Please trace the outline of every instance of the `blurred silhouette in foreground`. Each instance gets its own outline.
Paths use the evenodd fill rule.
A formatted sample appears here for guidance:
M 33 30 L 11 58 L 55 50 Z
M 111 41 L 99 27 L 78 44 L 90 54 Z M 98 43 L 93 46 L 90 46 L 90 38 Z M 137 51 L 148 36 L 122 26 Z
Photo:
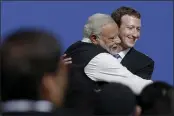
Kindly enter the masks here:
M 173 108 L 174 92 L 174 88 L 170 85 L 164 82 L 163 82 L 157 81 L 159 82 L 153 82 L 155 83 L 151 84 L 144 88 L 139 96 L 138 101 L 138 103 L 142 110 L 142 115 L 163 115 L 168 116 L 166 115 L 171 115 L 173 114 L 174 106 Z
M 118 83 L 111 83 L 103 86 L 101 91 L 99 92 L 98 93 L 98 97 L 95 110 L 95 114 L 98 115 L 104 115 L 127 116 L 131 115 L 134 116 L 140 116 L 141 110 L 139 110 L 139 108 L 136 104 L 136 97 L 135 95 L 130 88 L 125 85 Z
M 44 30 L 31 28 L 22 28 L 8 35 L 4 40 L 1 46 L 1 85 L 2 93 L 1 91 L 2 105 L 2 111 L 4 115 L 18 115 L 28 113 L 32 115 L 40 115 L 36 113 L 43 113 L 53 112 L 55 108 L 59 108 L 62 106 L 64 94 L 67 84 L 67 67 L 64 63 L 61 58 L 61 50 L 60 37 L 56 37 L 51 33 Z

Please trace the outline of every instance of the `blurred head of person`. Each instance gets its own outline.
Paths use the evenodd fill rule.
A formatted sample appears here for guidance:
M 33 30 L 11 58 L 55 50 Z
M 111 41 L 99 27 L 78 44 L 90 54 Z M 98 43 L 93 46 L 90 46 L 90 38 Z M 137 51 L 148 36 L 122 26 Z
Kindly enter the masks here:
M 170 111 L 172 111 L 168 114 L 172 116 L 174 115 L 174 86 L 173 88 L 169 90 L 167 94 L 170 100 L 171 100 L 171 103 L 170 106 L 171 104 Z
M 95 111 L 95 114 L 100 115 L 112 115 L 127 116 L 131 115 L 138 116 L 140 116 L 139 115 L 141 111 L 142 110 L 138 109 L 138 106 L 136 106 L 136 97 L 130 88 L 122 84 L 118 83 L 111 83 L 103 86 L 101 91 L 97 93 L 98 95 Z
M 55 37 L 54 34 L 41 29 L 29 28 L 21 28 L 16 31 L 14 31 L 6 36 L 1 46 L 1 85 L 2 92 L 1 93 L 1 97 L 3 102 L 14 100 L 45 100 L 49 101 L 58 106 L 61 106 L 63 99 L 64 91 L 66 87 L 66 74 L 67 70 L 65 66 L 60 59 L 61 52 L 61 48 L 59 40 L 60 38 Z
M 121 42 L 119 37 L 118 36 L 119 32 L 118 27 L 114 20 L 110 16 L 106 14 L 97 13 L 89 17 L 87 22 L 84 27 L 83 38 L 84 41 L 95 44 L 95 45 L 99 45 L 105 49 L 110 53 L 112 54 L 116 54 L 118 49 L 118 45 Z
M 170 85 L 164 82 L 163 82 L 157 81 L 159 82 L 154 82 L 154 83 L 149 85 L 144 88 L 139 96 L 138 100 L 138 104 L 139 104 L 142 110 L 142 115 L 166 115 L 172 112 L 172 102 L 173 98 L 172 95 L 173 87 Z
M 125 49 L 134 47 L 134 46 L 136 42 L 139 38 L 140 36 L 141 20 L 141 14 L 136 10 L 130 7 L 127 7 L 123 6 L 119 8 L 112 12 L 111 16 L 118 25 L 119 27 L 119 32 L 120 30 L 119 36 L 121 40 L 121 45 L 120 43 L 122 50 L 126 50 Z

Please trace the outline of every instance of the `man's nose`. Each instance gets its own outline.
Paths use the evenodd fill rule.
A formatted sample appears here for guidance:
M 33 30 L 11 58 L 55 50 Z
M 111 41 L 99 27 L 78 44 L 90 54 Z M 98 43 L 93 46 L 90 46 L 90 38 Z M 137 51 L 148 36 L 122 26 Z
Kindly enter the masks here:
M 138 34 L 136 33 L 135 32 L 132 36 L 137 39 L 138 38 Z
M 139 32 L 136 30 L 134 30 L 134 32 L 132 34 L 133 37 L 137 39 L 138 37 L 139 39 Z

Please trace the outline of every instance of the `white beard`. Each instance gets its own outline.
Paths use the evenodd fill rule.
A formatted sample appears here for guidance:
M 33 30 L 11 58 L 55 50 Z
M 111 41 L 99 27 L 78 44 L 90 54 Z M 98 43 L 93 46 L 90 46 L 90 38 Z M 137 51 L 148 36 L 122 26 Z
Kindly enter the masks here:
M 118 54 L 117 53 L 117 51 L 109 48 L 102 40 L 99 40 L 99 42 L 100 46 L 106 50 L 112 55 Z

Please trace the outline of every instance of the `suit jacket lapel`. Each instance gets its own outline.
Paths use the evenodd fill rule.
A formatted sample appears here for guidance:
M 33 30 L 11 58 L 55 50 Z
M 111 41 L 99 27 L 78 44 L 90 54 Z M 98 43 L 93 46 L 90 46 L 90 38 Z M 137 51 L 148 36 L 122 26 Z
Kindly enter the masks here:
M 127 68 L 127 69 L 133 73 L 135 72 L 135 71 L 134 67 L 137 67 L 133 65 L 135 65 L 135 63 L 134 62 L 136 57 L 134 53 L 135 53 L 135 49 L 133 48 L 132 47 L 122 60 L 121 63 L 121 64 Z

